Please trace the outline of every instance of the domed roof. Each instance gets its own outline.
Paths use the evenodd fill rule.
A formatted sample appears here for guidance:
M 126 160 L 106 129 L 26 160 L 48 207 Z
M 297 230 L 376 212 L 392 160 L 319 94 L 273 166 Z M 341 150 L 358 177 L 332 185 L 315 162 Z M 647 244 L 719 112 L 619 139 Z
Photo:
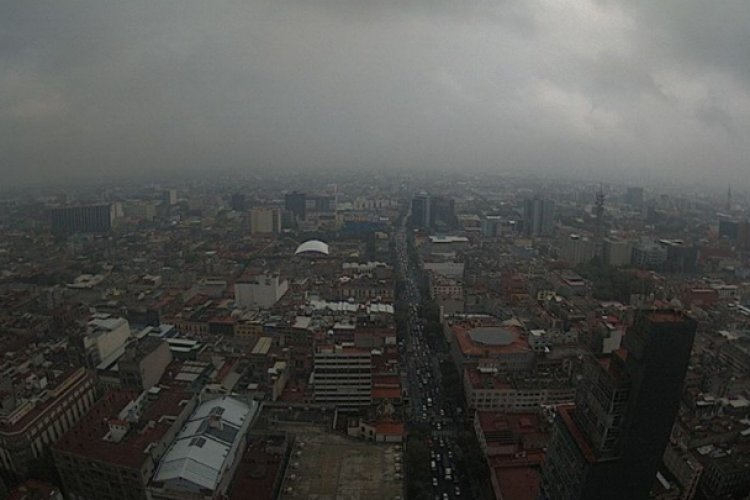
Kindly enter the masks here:
M 498 327 L 478 327 L 470 330 L 469 335 L 474 342 L 494 346 L 504 346 L 509 345 L 515 341 L 516 335 L 512 332 L 504 328 Z
M 295 251 L 295 255 L 308 252 L 323 253 L 321 254 L 329 255 L 329 248 L 327 244 L 319 240 L 309 240 L 299 245 Z

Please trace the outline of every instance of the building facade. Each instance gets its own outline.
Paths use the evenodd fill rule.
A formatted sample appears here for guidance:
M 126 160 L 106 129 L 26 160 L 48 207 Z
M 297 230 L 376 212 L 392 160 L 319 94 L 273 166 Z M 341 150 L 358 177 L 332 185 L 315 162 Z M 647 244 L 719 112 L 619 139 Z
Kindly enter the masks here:
M 637 312 L 634 323 L 623 340 L 625 349 L 610 358 L 588 359 L 577 393 L 575 405 L 560 407 L 543 472 L 543 482 L 546 498 L 553 500 L 591 500 L 605 498 L 616 500 L 640 500 L 648 497 L 670 436 L 678 408 L 696 329 L 696 322 L 682 313 L 669 310 L 643 310 Z

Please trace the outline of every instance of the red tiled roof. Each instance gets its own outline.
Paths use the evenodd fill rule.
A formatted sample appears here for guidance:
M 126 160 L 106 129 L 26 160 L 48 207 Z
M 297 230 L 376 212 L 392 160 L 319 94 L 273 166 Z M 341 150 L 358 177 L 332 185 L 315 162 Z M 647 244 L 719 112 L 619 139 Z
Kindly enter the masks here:
M 139 468 L 150 456 L 144 453 L 149 444 L 162 438 L 173 424 L 169 420 L 159 421 L 164 416 L 176 416 L 184 409 L 180 402 L 191 398 L 191 394 L 178 390 L 162 391 L 157 399 L 148 403 L 137 427 L 130 430 L 121 441 L 117 443 L 103 440 L 109 429 L 108 421 L 113 418 L 131 401 L 138 397 L 139 392 L 131 390 L 112 391 L 99 400 L 84 417 L 59 440 L 53 447 L 59 451 L 131 468 Z M 155 422 L 151 428 L 147 424 L 151 421 Z

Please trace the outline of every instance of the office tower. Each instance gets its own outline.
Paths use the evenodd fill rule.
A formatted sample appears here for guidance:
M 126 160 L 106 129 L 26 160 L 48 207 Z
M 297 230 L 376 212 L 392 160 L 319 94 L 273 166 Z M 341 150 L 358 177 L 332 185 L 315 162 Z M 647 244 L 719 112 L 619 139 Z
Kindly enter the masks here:
M 455 201 L 451 198 L 436 196 L 430 197 L 430 226 L 436 229 L 443 230 L 456 228 L 458 226 L 458 222 L 455 211 Z
M 414 197 L 412 201 L 411 218 L 412 225 L 417 228 L 422 228 L 424 229 L 429 228 L 431 219 L 430 210 L 430 197 L 425 194 L 421 194 Z
M 526 200 L 524 206 L 524 233 L 528 236 L 551 236 L 554 232 L 555 206 L 552 200 L 535 197 Z
M 169 207 L 176 204 L 178 200 L 178 195 L 176 189 L 167 189 L 162 191 L 162 202 L 164 206 Z
M 230 207 L 233 211 L 242 212 L 246 210 L 246 204 L 245 195 L 241 193 L 235 193 L 231 196 L 230 203 Z
M 623 341 L 624 348 L 610 358 L 603 359 L 587 358 L 576 396 L 576 404 L 558 407 L 555 425 L 542 474 L 545 498 L 552 500 L 637 500 L 646 499 L 653 484 L 665 450 L 678 409 L 696 328 L 696 322 L 683 314 L 670 310 L 643 310 L 638 312 Z
M 281 212 L 279 208 L 256 207 L 251 210 L 250 218 L 251 220 L 251 234 L 278 234 L 281 229 Z
M 62 235 L 68 235 L 76 233 L 104 233 L 111 230 L 114 217 L 114 213 L 110 204 L 98 204 L 96 205 L 89 205 L 75 206 L 52 208 L 50 211 L 52 230 L 55 234 Z
M 305 220 L 306 216 L 306 194 L 295 191 L 285 195 L 285 210 L 292 213 L 297 220 Z
M 455 203 L 453 199 L 440 196 L 430 196 L 426 194 L 421 194 L 414 197 L 412 201 L 412 212 L 411 216 L 414 227 L 425 229 L 435 229 L 442 230 L 451 229 L 457 227 L 458 221 L 455 212 Z

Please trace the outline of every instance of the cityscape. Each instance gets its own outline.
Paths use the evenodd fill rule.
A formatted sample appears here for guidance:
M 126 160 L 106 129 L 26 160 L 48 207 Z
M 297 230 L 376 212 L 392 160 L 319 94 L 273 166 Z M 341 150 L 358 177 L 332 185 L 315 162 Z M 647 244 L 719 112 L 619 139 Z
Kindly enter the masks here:
M 0 12 L 0 500 L 750 500 L 750 0 L 680 0 L 132 0 L 124 1 L 3 2 Z
M 663 193 L 647 187 L 532 180 L 505 176 L 456 176 L 445 181 L 398 175 L 358 179 L 301 176 L 293 183 L 269 176 L 231 187 L 211 181 L 42 192 L 34 190 L 5 196 L 0 204 L 1 320 L 0 450 L 3 492 L 9 498 L 131 499 L 464 498 L 518 500 L 561 499 L 746 499 L 750 488 L 750 318 L 747 253 L 750 243 L 747 199 L 730 193 Z

